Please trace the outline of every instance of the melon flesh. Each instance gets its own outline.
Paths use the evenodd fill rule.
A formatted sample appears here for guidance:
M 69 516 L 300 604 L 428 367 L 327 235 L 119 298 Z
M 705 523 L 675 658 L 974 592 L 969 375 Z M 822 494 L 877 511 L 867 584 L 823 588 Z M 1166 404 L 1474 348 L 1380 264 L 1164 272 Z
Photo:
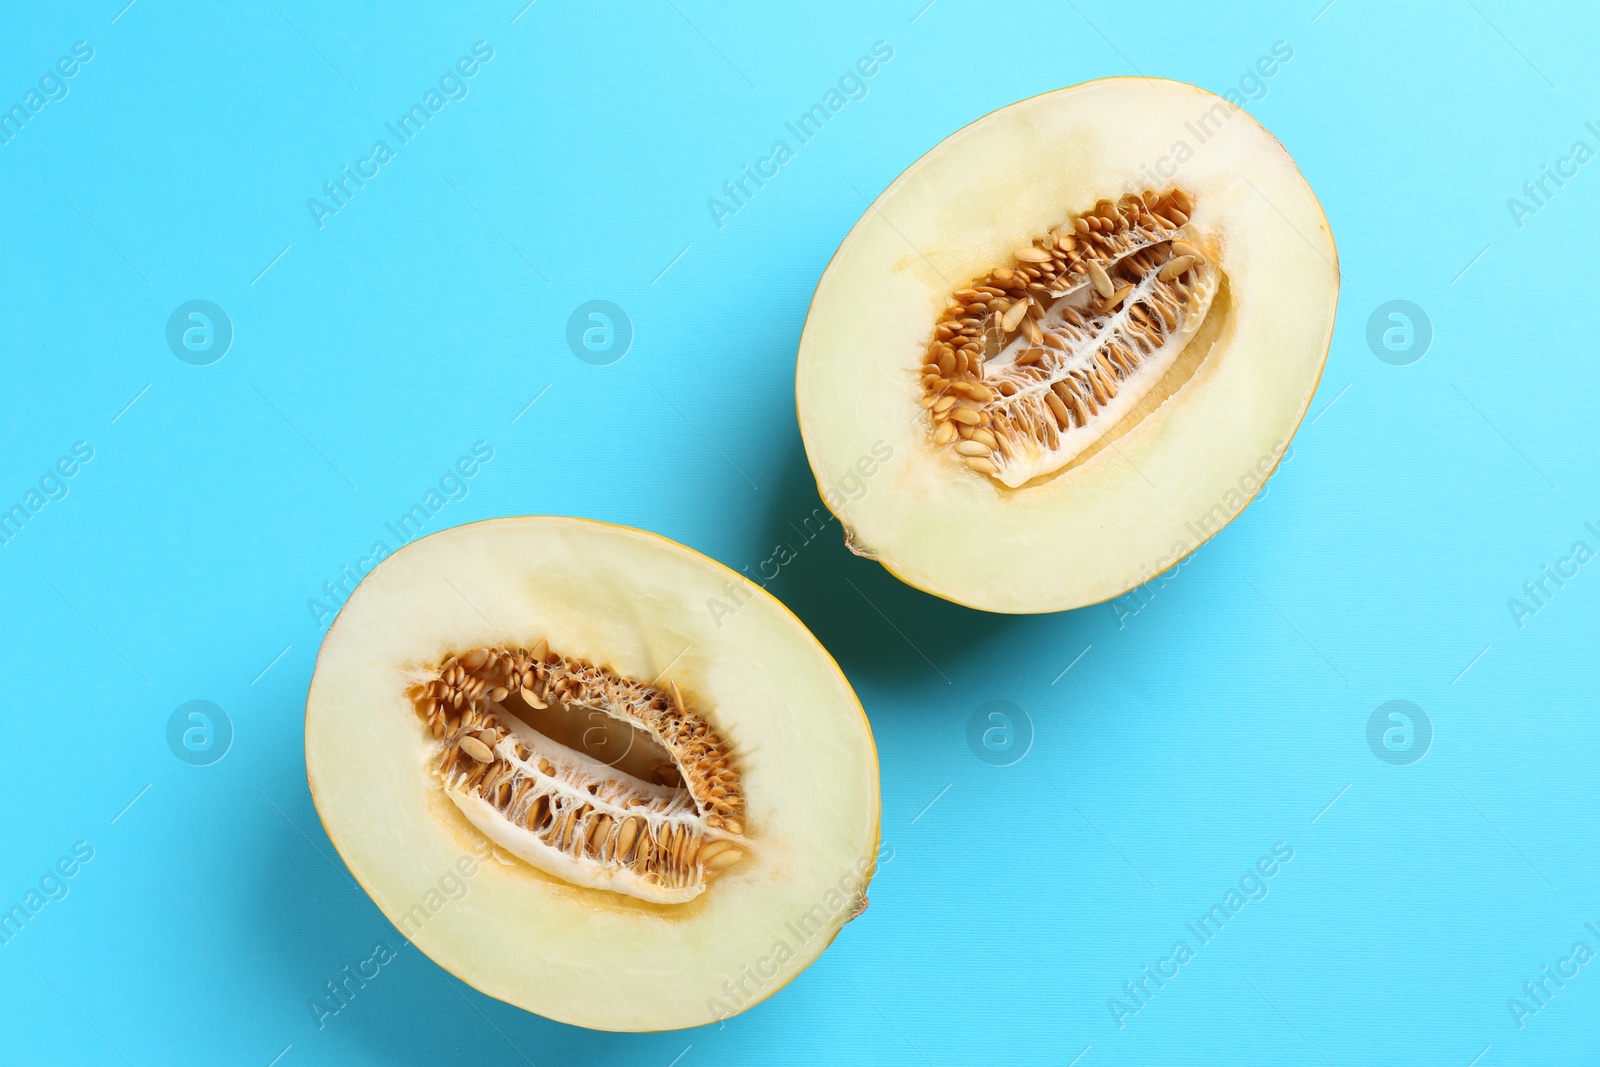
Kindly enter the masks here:
M 1239 513 L 1281 458 L 1317 387 L 1332 333 L 1340 277 L 1332 235 L 1316 198 L 1284 148 L 1248 114 L 1198 87 L 1157 79 L 1117 77 L 1029 98 L 978 120 L 937 145 L 889 186 L 848 234 L 819 282 L 802 337 L 797 368 L 797 405 L 806 451 L 824 499 L 840 519 L 850 546 L 920 589 L 986 611 L 1021 613 L 1065 610 L 1115 597 L 1172 566 Z M 954 292 L 1011 258 L 1014 250 L 1103 200 L 1176 187 L 1194 203 L 1187 227 L 1203 235 L 1218 288 L 1202 323 L 1160 370 L 1160 379 L 1118 410 L 1098 438 L 1055 468 L 1015 486 L 970 470 L 946 448 L 935 448 L 921 379 L 933 328 Z M 852 473 L 861 458 L 893 451 L 862 492 Z
M 705 1024 L 739 1012 L 781 988 L 814 959 L 864 904 L 877 853 L 880 809 L 875 748 L 861 706 L 834 662 L 797 619 L 765 592 L 714 561 L 652 534 L 575 519 L 537 517 L 492 520 L 444 531 L 407 545 L 372 571 L 351 596 L 324 639 L 306 708 L 306 759 L 311 791 L 328 834 L 356 879 L 403 934 L 448 971 L 488 994 L 562 1022 L 606 1030 L 657 1030 Z M 743 779 L 747 855 L 686 903 L 657 903 L 565 879 L 495 847 L 444 789 L 431 761 L 433 744 L 406 695 L 421 671 L 465 649 L 531 644 L 543 638 L 553 647 L 629 678 L 678 685 L 732 747 Z

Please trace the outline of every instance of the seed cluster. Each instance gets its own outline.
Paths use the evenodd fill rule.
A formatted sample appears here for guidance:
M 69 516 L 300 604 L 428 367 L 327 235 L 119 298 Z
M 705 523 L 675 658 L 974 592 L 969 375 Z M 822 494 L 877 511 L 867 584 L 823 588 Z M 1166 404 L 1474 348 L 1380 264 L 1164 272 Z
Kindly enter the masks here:
M 1014 486 L 1064 465 L 1152 387 L 1203 319 L 1216 290 L 1216 274 L 1201 249 L 1202 240 L 1185 230 L 1195 207 L 1192 198 L 1180 188 L 1104 201 L 1012 253 L 1012 260 L 954 292 L 936 325 L 920 372 L 935 445 L 951 447 L 969 468 Z
M 492 812 L 497 821 L 489 835 L 538 867 L 572 880 L 662 902 L 686 901 L 705 889 L 708 878 L 732 866 L 744 856 L 744 797 L 732 750 L 704 718 L 688 708 L 674 682 L 665 690 L 623 678 L 607 668 L 553 654 L 543 639 L 531 648 L 481 648 L 443 660 L 429 680 L 413 686 L 407 693 L 438 746 L 438 773 L 446 790 L 469 815 Z M 541 734 L 516 714 L 550 710 L 599 714 L 640 729 L 671 758 L 652 762 L 647 778 L 637 777 Z

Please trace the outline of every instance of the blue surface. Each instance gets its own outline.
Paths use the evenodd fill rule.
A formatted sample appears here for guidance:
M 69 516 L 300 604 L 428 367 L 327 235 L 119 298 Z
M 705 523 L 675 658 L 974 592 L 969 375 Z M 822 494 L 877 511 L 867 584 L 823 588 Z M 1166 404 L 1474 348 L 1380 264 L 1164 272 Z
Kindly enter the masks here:
M 1575 942 L 1600 953 L 1600 728 L 1593 717 L 1600 536 L 1592 261 L 1600 177 L 1594 8 L 1480 0 L 1409 6 L 1354 0 L 1140 16 L 1103 3 L 1008 11 L 958 3 L 758 5 L 471 2 L 458 5 L 110 2 L 10 5 L 0 37 L 0 104 L 39 104 L 0 147 L 5 382 L 0 505 L 29 509 L 0 549 L 11 754 L 4 780 L 0 904 L 40 905 L 0 948 L 0 1060 L 21 1064 L 431 1064 L 460 1053 L 479 1063 L 735 1064 L 1552 1064 L 1593 1054 L 1600 1027 L 1600 961 L 1577 962 Z M 788 989 L 727 1025 L 680 1033 L 612 1036 L 563 1027 L 481 996 L 418 955 L 347 878 L 314 816 L 303 774 L 301 708 L 330 597 L 419 502 L 432 529 L 493 515 L 563 512 L 649 528 L 773 579 L 770 585 L 836 654 L 870 713 L 882 755 L 885 844 L 870 911 Z M 1344 270 L 1339 326 L 1313 411 L 1262 499 L 1173 574 L 1113 603 L 1046 618 L 987 617 L 926 597 L 843 550 L 835 523 L 806 539 L 818 505 L 794 424 L 793 357 L 811 291 L 831 252 L 874 195 L 941 137 L 993 108 L 1060 85 L 1139 71 L 1236 91 L 1296 157 L 1328 211 Z M 320 1030 L 308 1002 L 382 943 L 397 956 Z M 793 155 L 734 211 L 707 206 L 782 139 Z M 840 110 L 804 145 L 785 126 L 838 86 Z M 368 172 L 336 211 L 307 206 L 347 166 Z M 387 128 L 433 90 L 439 107 L 405 143 Z M 1294 52 L 1268 79 L 1251 73 L 1278 41 Z M 468 479 L 451 473 L 478 442 L 493 455 Z M 893 57 L 840 84 L 878 41 Z M 1203 940 L 1192 926 L 1218 903 L 1229 918 Z M 611 300 L 614 334 L 575 308 Z

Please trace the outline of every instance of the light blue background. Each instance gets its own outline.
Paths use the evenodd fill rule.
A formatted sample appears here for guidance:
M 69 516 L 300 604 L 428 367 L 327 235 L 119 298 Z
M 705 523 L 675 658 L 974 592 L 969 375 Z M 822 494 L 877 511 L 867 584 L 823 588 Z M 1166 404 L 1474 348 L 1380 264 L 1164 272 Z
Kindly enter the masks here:
M 1576 1062 L 1600 1037 L 1600 962 L 1592 962 L 1519 1030 L 1506 1002 L 1600 923 L 1600 730 L 1593 717 L 1600 564 L 1591 563 L 1518 626 L 1506 604 L 1600 520 L 1595 448 L 1594 254 L 1600 163 L 1590 163 L 1518 227 L 1506 202 L 1599 123 L 1593 8 L 1483 0 L 1421 4 L 1165 5 L 1144 15 L 1118 5 L 818 4 L 475 2 L 453 5 L 114 1 L 8 5 L 0 32 L 0 102 L 8 107 L 80 39 L 95 55 L 0 153 L 5 397 L 0 502 L 9 507 L 79 440 L 95 455 L 0 553 L 8 730 L 0 900 L 9 907 L 79 840 L 95 855 L 0 953 L 0 1060 L 21 1064 L 429 1064 L 464 1054 L 477 1063 L 1292 1064 L 1510 1065 Z M 408 946 L 346 875 L 317 821 L 304 780 L 301 709 L 322 629 L 308 606 L 478 442 L 495 454 L 429 528 L 513 513 L 567 513 L 649 528 L 752 572 L 786 540 L 797 554 L 771 584 L 838 658 L 870 713 L 882 758 L 885 862 L 867 914 L 787 990 L 725 1026 L 658 1035 L 594 1034 L 533 1017 L 466 988 Z M 1311 417 L 1262 498 L 1172 576 L 1138 597 L 1045 618 L 988 617 L 924 596 L 843 550 L 836 524 L 808 543 L 795 531 L 818 506 L 794 423 L 792 364 L 810 293 L 831 252 L 874 195 L 940 138 L 994 108 L 1064 84 L 1139 72 L 1232 89 L 1279 40 L 1294 51 L 1249 107 L 1291 150 L 1327 209 L 1344 270 L 1339 323 Z M 495 58 L 321 230 L 305 205 L 481 39 Z M 894 59 L 720 229 L 706 205 L 879 40 Z M 221 362 L 192 367 L 166 347 L 167 316 L 192 298 L 224 307 L 236 334 Z M 1382 762 L 1366 744 L 1368 716 L 1393 698 L 1416 702 L 1434 726 L 1431 752 L 1409 767 Z M 620 304 L 635 332 L 625 359 L 595 367 L 567 348 L 568 315 L 592 298 Z M 196 768 L 168 750 L 166 720 L 190 699 L 219 704 L 235 731 L 225 758 Z M 1397 367 L 1368 348 L 1368 316 L 1395 298 L 1421 305 L 1435 333 L 1424 359 Z M 968 719 L 991 699 L 1018 704 L 1035 736 L 1020 762 L 992 767 L 967 746 Z M 1209 945 L 1185 931 L 1279 841 L 1295 855 Z M 401 956 L 319 1031 L 306 1002 L 383 940 Z M 1107 1003 L 1183 938 L 1197 956 L 1119 1029 Z

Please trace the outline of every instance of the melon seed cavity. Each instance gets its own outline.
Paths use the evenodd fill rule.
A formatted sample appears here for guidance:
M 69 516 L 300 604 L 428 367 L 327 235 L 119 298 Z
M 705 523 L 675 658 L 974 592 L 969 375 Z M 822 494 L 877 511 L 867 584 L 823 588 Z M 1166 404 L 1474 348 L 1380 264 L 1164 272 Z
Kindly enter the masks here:
M 493 842 L 541 870 L 574 885 L 612 891 L 655 903 L 670 904 L 691 900 L 746 854 L 744 797 L 733 752 L 707 720 L 687 705 L 674 681 L 666 689 L 621 677 L 611 670 L 555 654 L 542 639 L 530 648 L 482 647 L 446 659 L 406 693 L 428 729 L 431 758 L 443 790 L 475 827 Z
M 1182 189 L 1106 200 L 1013 252 L 1008 262 L 953 293 L 936 324 L 920 374 L 933 442 L 978 472 L 1013 488 L 1066 466 L 1138 405 L 1169 369 L 1205 319 L 1218 290 L 1220 275 L 1202 237 L 1189 226 L 1195 203 Z

